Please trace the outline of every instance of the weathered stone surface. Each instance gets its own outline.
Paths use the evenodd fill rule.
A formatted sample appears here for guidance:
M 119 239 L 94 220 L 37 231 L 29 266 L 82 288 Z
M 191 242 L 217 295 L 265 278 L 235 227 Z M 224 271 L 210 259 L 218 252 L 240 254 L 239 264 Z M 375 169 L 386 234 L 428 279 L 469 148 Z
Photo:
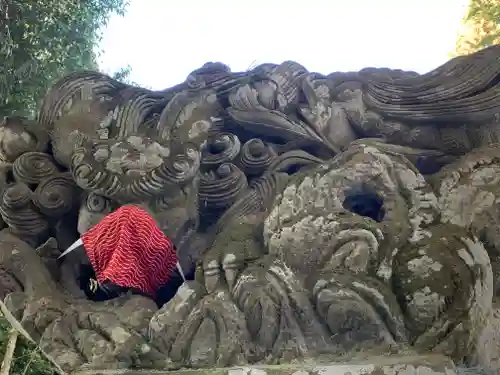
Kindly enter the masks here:
M 498 85 L 500 46 L 493 46 L 471 56 L 455 59 L 425 75 L 396 70 L 367 68 L 359 72 L 316 74 L 295 62 L 261 65 L 248 72 L 232 72 L 222 63 L 208 63 L 190 74 L 184 83 L 162 91 L 152 91 L 123 84 L 97 72 L 77 72 L 64 77 L 49 91 L 36 121 L 8 117 L 0 125 L 0 295 L 0 305 L 9 319 L 65 372 L 160 370 L 180 373 L 267 373 L 303 375 L 325 373 L 413 374 L 454 373 L 451 360 L 500 372 L 500 320 L 497 303 L 500 297 L 499 164 Z M 109 213 L 127 202 L 145 207 L 175 244 L 188 281 L 166 286 L 172 296 L 158 304 L 145 297 L 127 294 L 102 304 L 88 301 L 76 281 L 82 257 L 76 252 L 58 262 L 58 254 Z M 416 356 L 386 357 L 409 350 L 436 354 L 441 362 Z M 340 367 L 338 358 L 347 361 L 369 351 L 372 359 Z
M 217 368 L 198 370 L 181 370 L 168 372 L 169 375 L 321 375 L 439 375 L 462 375 L 450 360 L 445 357 L 437 355 L 420 356 L 416 355 L 403 356 L 369 357 L 361 360 L 341 361 L 334 363 L 322 362 L 298 364 L 278 365 L 249 366 L 226 368 Z M 168 373 L 157 371 L 153 372 L 147 371 L 125 370 L 111 371 L 79 371 L 71 375 L 147 375 L 152 374 L 163 375 Z

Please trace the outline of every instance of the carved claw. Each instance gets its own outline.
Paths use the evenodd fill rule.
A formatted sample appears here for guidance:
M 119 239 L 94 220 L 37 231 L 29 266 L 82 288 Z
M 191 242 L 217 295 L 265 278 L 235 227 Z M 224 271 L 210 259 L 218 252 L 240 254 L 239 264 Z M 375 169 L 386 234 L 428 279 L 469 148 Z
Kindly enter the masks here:
M 239 275 L 249 263 L 261 257 L 264 252 L 262 245 L 257 241 L 255 218 L 250 216 L 245 218 L 240 218 L 229 223 L 218 236 L 214 244 L 204 257 L 203 266 L 206 287 L 209 294 L 224 280 L 229 291 L 233 289 Z M 222 274 L 225 280 L 220 279 Z
M 205 296 L 184 320 L 172 345 L 169 357 L 177 364 L 196 368 L 212 366 L 221 367 L 247 363 L 252 354 L 251 339 L 246 327 L 245 315 L 235 306 L 228 291 L 222 291 Z
M 188 281 L 181 285 L 173 299 L 171 300 L 155 313 L 149 324 L 148 331 L 149 341 L 157 347 L 163 350 L 168 354 L 181 328 L 179 322 L 183 322 L 206 293 L 206 291 L 202 285 L 195 281 Z
M 211 248 L 204 257 L 203 262 L 203 275 L 206 289 L 208 293 L 212 293 L 220 282 L 221 271 L 220 256 L 219 250 L 215 248 Z

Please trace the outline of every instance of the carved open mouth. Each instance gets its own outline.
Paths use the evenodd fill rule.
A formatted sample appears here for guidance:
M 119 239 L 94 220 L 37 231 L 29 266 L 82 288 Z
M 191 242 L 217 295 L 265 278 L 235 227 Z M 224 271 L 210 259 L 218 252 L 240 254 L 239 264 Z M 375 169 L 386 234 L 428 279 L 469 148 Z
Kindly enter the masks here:
M 93 142 L 84 136 L 82 136 L 72 155 L 70 168 L 77 184 L 82 188 L 120 202 L 143 201 L 164 193 L 167 186 L 172 185 L 183 185 L 191 181 L 198 171 L 200 164 L 200 153 L 193 147 L 186 145 L 179 150 L 172 150 L 170 146 L 161 145 L 145 137 L 131 136 L 124 139 Z
M 345 192 L 345 198 L 342 204 L 345 209 L 355 214 L 373 219 L 378 222 L 382 221 L 385 215 L 384 203 L 382 197 L 372 188 L 362 183 L 351 187 Z

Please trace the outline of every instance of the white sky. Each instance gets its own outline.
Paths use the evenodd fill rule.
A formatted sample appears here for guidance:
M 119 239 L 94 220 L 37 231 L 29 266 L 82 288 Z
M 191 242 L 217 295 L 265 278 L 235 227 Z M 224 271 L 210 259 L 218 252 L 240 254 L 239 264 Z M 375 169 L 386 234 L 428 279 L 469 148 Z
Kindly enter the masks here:
M 308 71 L 324 72 L 358 70 L 366 66 L 398 68 L 424 73 L 447 61 L 454 47 L 462 17 L 465 13 L 468 0 L 241 0 L 133 0 L 125 17 L 113 17 L 104 33 L 102 46 L 105 51 L 101 63 L 101 69 L 109 74 L 130 63 L 132 70 L 131 80 L 157 90 L 182 82 L 190 72 L 208 61 L 220 61 L 230 66 L 233 71 L 246 70 L 249 66 L 266 62 L 279 63 L 286 60 L 294 60 L 304 65 Z

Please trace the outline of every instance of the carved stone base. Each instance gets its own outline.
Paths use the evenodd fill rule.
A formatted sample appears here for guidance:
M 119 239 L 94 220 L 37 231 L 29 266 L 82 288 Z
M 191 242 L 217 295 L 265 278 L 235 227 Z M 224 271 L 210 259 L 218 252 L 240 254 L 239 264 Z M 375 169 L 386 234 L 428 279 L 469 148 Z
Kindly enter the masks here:
M 449 358 L 439 355 L 410 355 L 404 356 L 396 355 L 394 356 L 379 356 L 350 361 L 326 362 L 319 361 L 312 363 L 282 365 L 250 366 L 193 370 L 163 371 L 123 370 L 88 371 L 80 371 L 72 373 L 71 375 L 183 375 L 425 375 L 462 375 Z

